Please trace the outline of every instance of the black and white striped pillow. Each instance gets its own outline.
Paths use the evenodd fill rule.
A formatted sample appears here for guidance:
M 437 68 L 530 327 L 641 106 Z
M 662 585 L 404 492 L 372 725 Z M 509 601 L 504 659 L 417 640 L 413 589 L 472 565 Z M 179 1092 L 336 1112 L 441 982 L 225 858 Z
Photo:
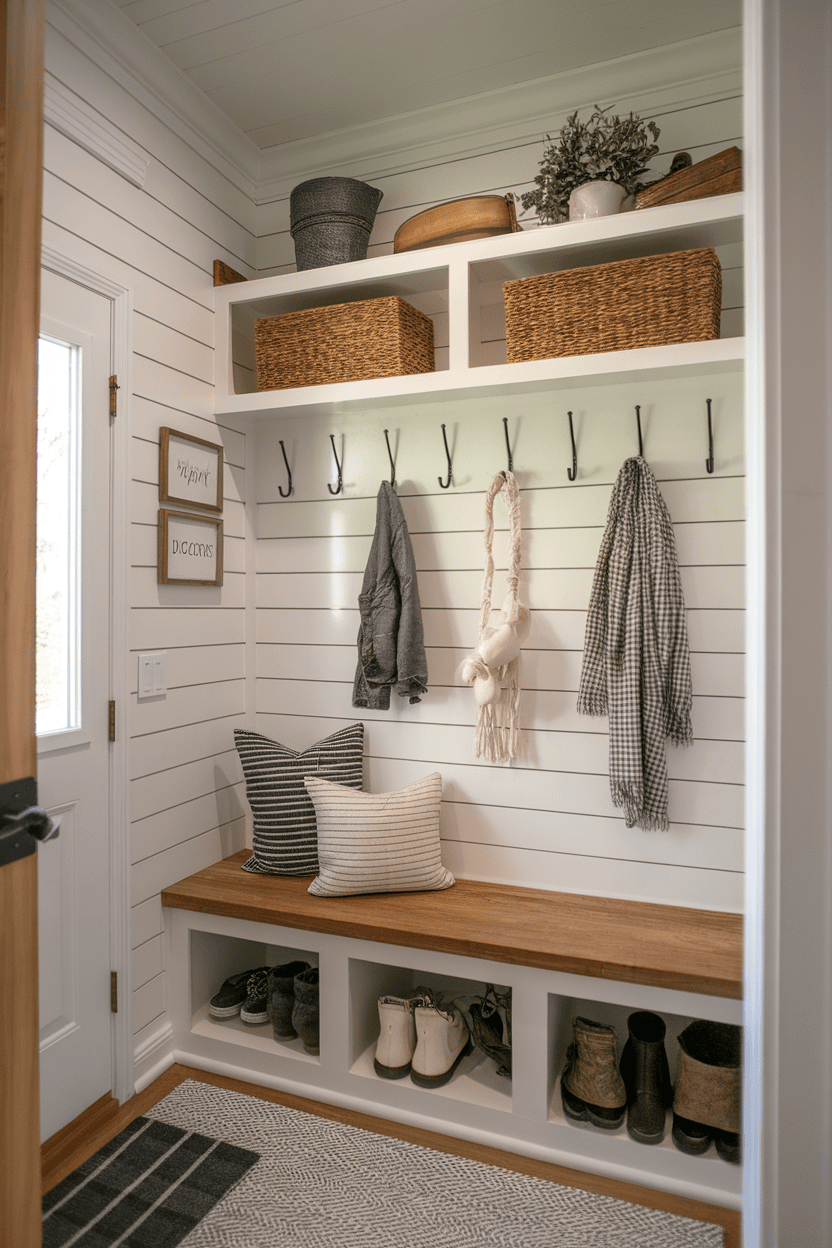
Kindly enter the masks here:
M 248 872 L 282 875 L 303 875 L 318 871 L 317 838 L 315 809 L 303 783 L 306 776 L 321 776 L 353 789 L 362 789 L 364 723 L 354 723 L 343 728 L 300 753 L 261 734 L 242 729 L 234 729 L 234 736 L 246 783 L 246 794 L 254 816 L 253 855 L 242 867 Z
M 433 774 L 392 793 L 372 794 L 361 792 L 309 775 L 305 783 L 317 813 L 319 873 L 307 891 L 317 896 L 341 896 L 366 893 L 442 890 L 455 884 L 454 876 L 442 865 L 439 831 L 439 816 L 442 786 L 440 773 Z

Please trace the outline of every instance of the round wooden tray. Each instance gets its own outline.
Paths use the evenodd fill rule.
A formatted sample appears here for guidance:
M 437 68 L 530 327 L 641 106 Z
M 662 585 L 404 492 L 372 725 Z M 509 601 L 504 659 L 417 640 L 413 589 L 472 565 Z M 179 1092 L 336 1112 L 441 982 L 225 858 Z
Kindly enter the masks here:
M 513 194 L 504 196 L 492 195 L 468 197 L 448 202 L 423 211 L 404 222 L 395 233 L 393 251 L 397 253 L 518 231 Z

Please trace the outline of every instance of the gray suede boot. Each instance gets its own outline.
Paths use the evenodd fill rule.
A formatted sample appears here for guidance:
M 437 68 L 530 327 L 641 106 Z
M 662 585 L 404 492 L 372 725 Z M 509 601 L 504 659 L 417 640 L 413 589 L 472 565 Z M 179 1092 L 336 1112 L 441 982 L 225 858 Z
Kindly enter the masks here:
M 293 961 L 270 969 L 268 976 L 268 1001 L 269 1015 L 275 1039 L 290 1040 L 296 1038 L 297 1032 L 292 1023 L 292 1016 L 294 1005 L 294 977 L 310 968 L 306 961 Z
M 292 1025 L 302 1039 L 304 1050 L 308 1053 L 317 1055 L 319 1050 L 319 972 L 317 967 L 311 967 L 294 977 L 294 1007 L 292 1013 Z
M 624 1082 L 619 1071 L 619 1059 L 616 1033 L 613 1028 L 581 1017 L 572 1019 L 573 1029 L 573 1040 L 569 1047 L 561 1081 L 561 1097 L 566 1117 L 576 1121 L 589 1121 L 594 1125 L 610 1131 L 624 1124 L 627 1098 Z

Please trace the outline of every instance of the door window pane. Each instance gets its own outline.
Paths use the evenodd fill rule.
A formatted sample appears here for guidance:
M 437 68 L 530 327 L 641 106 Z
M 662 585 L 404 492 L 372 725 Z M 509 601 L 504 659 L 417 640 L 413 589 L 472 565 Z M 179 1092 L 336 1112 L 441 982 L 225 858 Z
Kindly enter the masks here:
M 43 335 L 39 341 L 38 412 L 36 678 L 36 730 L 39 735 L 76 729 L 81 725 L 80 672 L 80 402 L 81 348 Z

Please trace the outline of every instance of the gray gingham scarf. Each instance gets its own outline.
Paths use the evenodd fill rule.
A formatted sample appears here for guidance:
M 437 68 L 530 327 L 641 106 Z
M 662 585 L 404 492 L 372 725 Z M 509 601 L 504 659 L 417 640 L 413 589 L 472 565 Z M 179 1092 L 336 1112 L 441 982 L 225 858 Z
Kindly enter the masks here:
M 624 808 L 626 826 L 663 830 L 669 829 L 665 738 L 680 746 L 692 743 L 690 661 L 684 602 L 672 523 L 653 474 L 643 457 L 633 457 L 624 463 L 614 487 L 594 576 L 587 622 L 577 711 L 590 715 L 609 715 L 609 774 L 613 805 Z

